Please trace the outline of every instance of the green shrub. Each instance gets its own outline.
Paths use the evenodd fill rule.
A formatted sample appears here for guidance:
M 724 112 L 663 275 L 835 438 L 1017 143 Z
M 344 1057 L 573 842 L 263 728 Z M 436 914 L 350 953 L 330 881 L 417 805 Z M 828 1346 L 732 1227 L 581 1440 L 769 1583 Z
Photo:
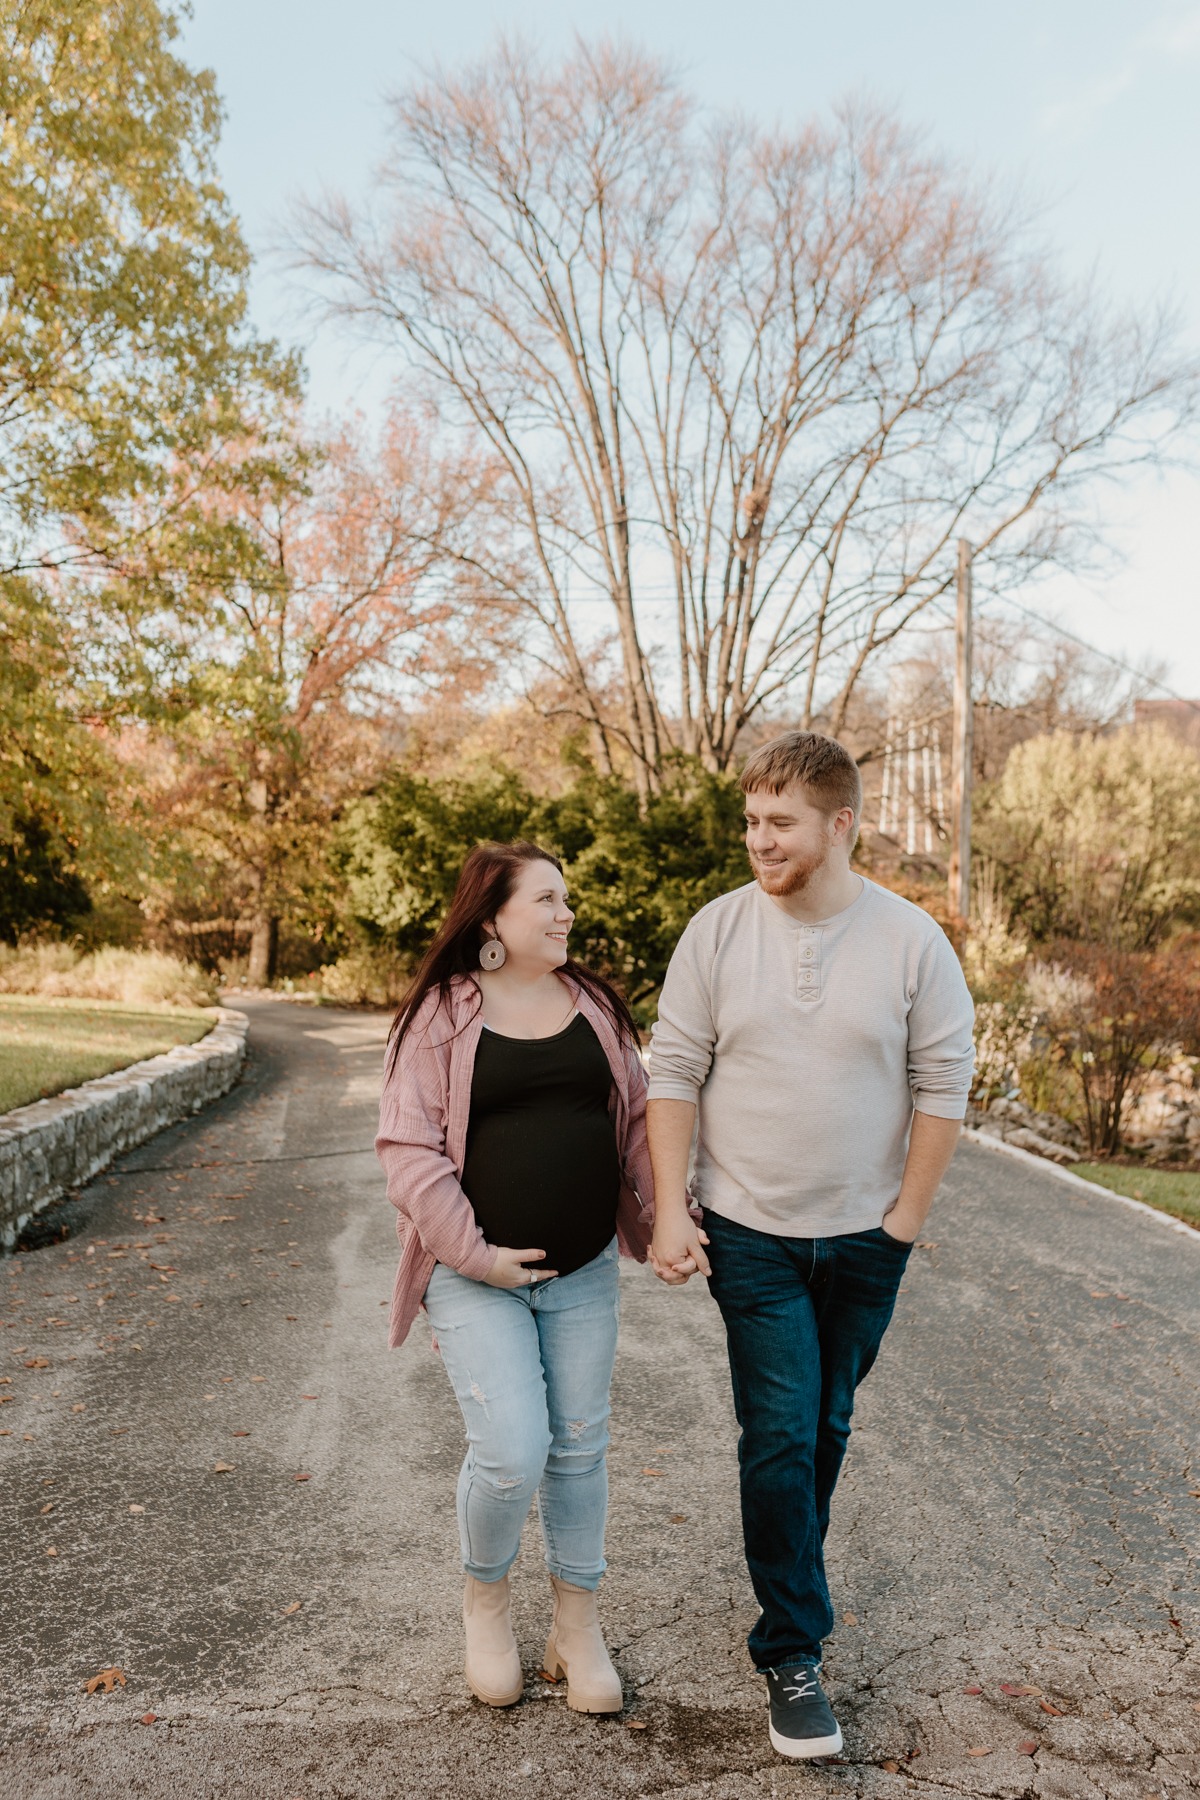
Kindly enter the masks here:
M 555 798 L 537 798 L 514 771 L 501 768 L 490 778 L 430 782 L 404 769 L 396 770 L 371 797 L 350 808 L 335 850 L 349 913 L 366 949 L 392 957 L 392 971 L 414 966 L 445 913 L 466 854 L 477 842 L 530 837 L 562 857 L 576 915 L 571 953 L 619 981 L 643 1020 L 649 1018 L 672 951 L 688 920 L 702 905 L 750 878 L 743 842 L 742 798 L 736 782 L 680 757 L 668 766 L 661 791 L 641 812 L 636 795 L 620 782 L 583 765 L 571 787 Z M 350 974 L 356 980 L 367 964 L 353 961 Z
M 335 962 L 324 966 L 311 977 L 292 984 L 295 991 L 315 993 L 323 998 L 346 1005 L 389 1007 L 397 1004 L 407 986 L 412 965 L 411 959 L 401 958 L 383 946 L 363 946 L 346 953 Z

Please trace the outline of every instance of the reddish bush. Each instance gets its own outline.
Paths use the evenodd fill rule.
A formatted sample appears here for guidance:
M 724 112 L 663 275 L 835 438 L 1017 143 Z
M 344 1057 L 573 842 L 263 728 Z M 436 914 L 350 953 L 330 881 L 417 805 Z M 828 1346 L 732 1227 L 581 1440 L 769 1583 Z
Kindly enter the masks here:
M 1125 1101 L 1136 1096 L 1152 1073 L 1173 1058 L 1181 1047 L 1191 1050 L 1200 1040 L 1200 987 L 1194 943 L 1189 942 L 1159 953 L 1126 951 L 1100 945 L 1061 940 L 1050 949 L 1050 959 L 1076 979 L 1064 985 L 1061 1016 L 1050 1023 L 1080 1084 L 1089 1151 L 1111 1155 L 1122 1149 L 1121 1120 Z

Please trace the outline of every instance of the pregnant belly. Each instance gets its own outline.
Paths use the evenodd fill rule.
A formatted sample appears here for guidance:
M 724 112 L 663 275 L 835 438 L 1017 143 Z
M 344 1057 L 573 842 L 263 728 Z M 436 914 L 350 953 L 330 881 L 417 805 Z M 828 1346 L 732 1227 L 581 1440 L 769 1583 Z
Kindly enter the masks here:
M 545 1266 L 565 1275 L 595 1258 L 614 1234 L 620 1175 L 615 1143 L 607 1116 L 597 1122 L 583 1118 L 564 1131 L 560 1120 L 552 1149 L 536 1147 L 527 1119 L 515 1123 L 501 1119 L 485 1121 L 468 1150 L 462 1182 L 485 1238 L 493 1244 L 546 1250 Z

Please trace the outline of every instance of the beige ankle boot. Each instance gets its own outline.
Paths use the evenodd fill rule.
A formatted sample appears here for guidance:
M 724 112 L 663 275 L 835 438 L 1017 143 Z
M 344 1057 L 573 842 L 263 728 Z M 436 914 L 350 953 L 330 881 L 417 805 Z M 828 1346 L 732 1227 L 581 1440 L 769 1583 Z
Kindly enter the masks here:
M 485 1583 L 467 1575 L 463 1603 L 463 1616 L 466 1644 L 464 1672 L 468 1686 L 477 1697 L 489 1705 L 501 1707 L 515 1704 L 522 1696 L 524 1683 L 517 1647 L 511 1624 L 509 1584 L 507 1574 L 499 1581 Z
M 598 1619 L 596 1594 L 550 1576 L 554 1597 L 553 1620 L 545 1651 L 544 1671 L 555 1680 L 567 1676 L 567 1706 L 584 1713 L 615 1713 L 623 1709 L 622 1683 L 607 1653 Z

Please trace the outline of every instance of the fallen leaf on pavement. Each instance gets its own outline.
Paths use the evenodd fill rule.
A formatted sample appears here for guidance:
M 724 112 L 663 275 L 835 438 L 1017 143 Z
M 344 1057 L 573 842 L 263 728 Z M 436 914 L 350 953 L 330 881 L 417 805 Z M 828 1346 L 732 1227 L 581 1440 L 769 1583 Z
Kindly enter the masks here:
M 983 1757 L 992 1754 L 992 1749 L 989 1747 L 971 1747 L 965 1753 L 970 1757 Z
M 152 1712 L 147 1712 L 141 1716 L 141 1722 L 145 1725 L 149 1726 L 156 1722 L 157 1718 L 156 1714 Z
M 1017 1754 L 1031 1756 L 1037 1753 L 1040 1746 L 1037 1740 L 1025 1740 L 1018 1744 L 1017 1749 Z
M 1040 1688 L 1026 1684 L 1018 1684 L 1002 1683 L 999 1690 L 1009 1696 L 1020 1697 L 1037 1697 L 1043 1692 Z
M 914 1247 L 919 1249 L 932 1250 L 938 1247 L 938 1241 L 924 1241 L 918 1240 L 914 1242 Z
M 843 1615 L 843 1623 L 847 1626 L 852 1627 L 857 1626 L 859 1622 L 857 1616 L 851 1612 L 845 1612 Z
M 651 1467 L 644 1467 L 641 1471 L 642 1474 L 649 1477 L 662 1477 L 665 1473 L 663 1470 Z
M 293 1479 L 297 1482 L 305 1482 L 312 1479 L 311 1473 L 299 1472 L 294 1474 Z
M 1107 1291 L 1098 1291 L 1094 1290 L 1090 1292 L 1090 1297 L 1097 1298 L 1104 1298 L 1109 1297 Z
M 40 1508 L 40 1512 L 43 1516 L 51 1513 L 54 1509 L 55 1503 L 51 1501 L 46 1503 Z
M 231 1433 L 232 1438 L 246 1438 L 251 1435 L 249 1431 L 245 1430 L 239 1430 Z
M 669 1522 L 673 1524 L 680 1524 L 688 1521 L 688 1516 L 681 1513 L 674 1513 L 669 1516 Z
M 982 1686 L 965 1686 L 962 1691 L 967 1695 L 977 1696 L 983 1693 Z
M 126 1676 L 120 1668 L 114 1666 L 101 1670 L 85 1684 L 85 1692 L 91 1695 L 102 1689 L 106 1693 L 113 1692 L 116 1684 L 126 1687 Z
M 49 1359 L 41 1357 L 37 1357 L 27 1361 L 24 1366 L 33 1369 L 42 1369 L 50 1366 Z
M 145 1511 L 145 1507 L 143 1504 L 131 1503 L 128 1510 L 132 1514 L 143 1514 Z
M 78 1413 L 83 1412 L 86 1408 L 84 1403 L 74 1403 L 71 1408 L 72 1413 Z
M 626 1728 L 632 1730 L 643 1730 L 647 1728 L 647 1722 L 642 1720 L 630 1720 L 626 1722 Z
M 1063 1711 L 1042 1698 L 1039 1702 L 1040 1709 L 1051 1716 L 1060 1717 L 1066 1716 Z
M 282 1616 L 290 1616 L 295 1614 L 302 1609 L 302 1601 L 296 1601 L 281 1609 Z
M 304 1400 L 311 1401 L 318 1400 L 319 1396 L 311 1394 L 303 1394 L 299 1397 Z
M 46 1548 L 45 1554 L 50 1557 L 57 1557 L 58 1551 L 55 1546 L 50 1546 Z
M 881 1766 L 883 1771 L 892 1774 L 899 1773 L 899 1764 L 894 1760 L 888 1760 L 883 1762 Z
M 234 1472 L 236 1466 L 223 1461 L 218 1461 L 214 1466 L 214 1472 L 221 1473 Z

